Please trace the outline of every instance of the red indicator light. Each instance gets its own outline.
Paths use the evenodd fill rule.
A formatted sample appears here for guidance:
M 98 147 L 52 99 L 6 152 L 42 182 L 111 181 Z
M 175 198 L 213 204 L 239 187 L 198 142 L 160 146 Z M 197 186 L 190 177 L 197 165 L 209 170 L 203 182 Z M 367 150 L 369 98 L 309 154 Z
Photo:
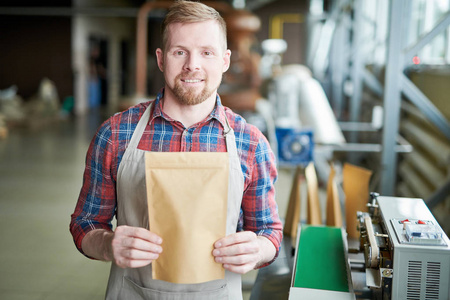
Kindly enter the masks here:
M 412 58 L 414 64 L 416 65 L 420 64 L 420 58 L 418 56 L 414 56 L 413 59 Z

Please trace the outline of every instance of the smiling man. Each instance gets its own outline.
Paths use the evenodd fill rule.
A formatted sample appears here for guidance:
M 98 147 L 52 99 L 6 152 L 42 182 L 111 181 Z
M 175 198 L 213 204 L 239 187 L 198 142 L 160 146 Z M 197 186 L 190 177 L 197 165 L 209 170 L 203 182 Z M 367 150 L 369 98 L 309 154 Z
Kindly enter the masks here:
M 217 90 L 221 82 L 223 73 L 229 68 L 231 51 L 226 49 L 226 41 L 223 35 L 223 30 L 216 20 L 210 20 L 192 23 L 182 23 L 175 19 L 173 23 L 167 24 L 171 16 L 170 12 L 163 27 L 163 49 L 157 49 L 156 53 L 159 68 L 163 72 L 165 80 L 164 99 L 164 111 L 181 122 L 187 127 L 203 119 L 213 110 L 216 100 Z M 191 121 L 186 109 L 195 111 Z M 201 115 L 198 114 L 201 108 Z
M 166 83 L 165 96 L 177 98 L 182 104 L 191 105 L 199 104 L 208 99 L 214 99 L 209 102 L 215 102 L 215 94 L 220 84 L 223 72 L 227 70 L 229 66 L 231 51 L 226 49 L 226 41 L 224 41 L 222 32 L 216 21 L 211 20 L 197 23 L 174 23 L 167 27 L 167 39 L 163 48 L 156 51 L 159 69 L 164 73 Z
M 229 69 L 231 53 L 226 44 L 226 27 L 223 19 L 214 9 L 197 2 L 177 1 L 170 9 L 162 25 L 162 47 L 156 51 L 158 65 L 165 78 L 165 86 L 155 100 L 139 104 L 108 119 L 100 128 L 92 141 L 87 154 L 83 183 L 78 201 L 72 217 L 70 229 L 77 247 L 83 254 L 91 258 L 112 262 L 111 272 L 106 295 L 106 299 L 242 299 L 240 274 L 268 265 L 277 257 L 282 237 L 282 225 L 278 217 L 274 186 L 277 174 L 274 156 L 266 139 L 257 128 L 246 123 L 243 118 L 222 105 L 217 90 L 221 82 L 223 73 Z M 225 269 L 225 278 L 197 284 L 179 284 L 152 279 L 152 262 L 157 259 L 164 250 L 164 240 L 149 229 L 145 183 L 144 160 L 146 151 L 179 153 L 200 152 L 229 152 L 229 165 L 227 227 L 231 226 L 232 231 L 211 245 L 213 259 Z M 113 230 L 111 223 L 115 215 L 118 226 Z

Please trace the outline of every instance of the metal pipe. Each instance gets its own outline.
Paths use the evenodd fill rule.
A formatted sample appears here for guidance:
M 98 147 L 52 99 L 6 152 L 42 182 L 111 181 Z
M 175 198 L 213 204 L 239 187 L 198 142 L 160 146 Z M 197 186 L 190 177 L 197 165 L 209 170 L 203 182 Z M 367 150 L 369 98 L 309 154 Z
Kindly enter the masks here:
M 421 49 L 429 43 L 438 35 L 450 25 L 450 12 L 447 12 L 447 14 L 443 16 L 440 22 L 429 32 L 424 36 L 415 44 L 409 48 L 405 50 L 405 62 L 409 62 L 411 61 L 413 56 L 417 54 Z
M 338 122 L 339 126 L 342 131 L 359 131 L 376 132 L 380 129 L 379 128 L 375 128 L 372 124 L 373 123 L 363 122 Z
M 137 22 L 136 61 L 136 95 L 138 98 L 146 96 L 147 61 L 147 32 L 148 16 L 151 10 L 158 8 L 163 8 L 167 9 L 173 3 L 169 2 L 145 2 L 140 8 L 138 14 Z
M 357 0 L 354 5 L 354 11 L 355 18 L 353 26 L 353 32 L 354 32 L 352 50 L 353 54 L 352 63 L 350 73 L 353 86 L 353 92 L 351 96 L 350 107 L 350 120 L 348 121 L 355 122 L 360 121 L 360 115 L 362 94 L 363 82 L 363 73 L 365 61 L 363 54 L 364 47 L 363 42 L 364 37 L 362 29 L 363 21 L 363 0 Z M 350 142 L 357 142 L 359 135 L 354 132 L 350 136 Z
M 316 79 L 310 78 L 306 78 L 298 81 L 297 89 L 299 104 L 298 110 L 301 123 L 303 127 L 307 128 L 309 127 L 314 129 L 314 141 L 319 144 L 340 144 L 345 143 L 345 139 L 341 131 L 331 108 L 329 102 L 321 85 Z
M 404 0 L 392 0 L 390 7 L 389 27 L 388 50 L 387 54 L 384 97 L 384 104 L 385 114 L 382 140 L 383 148 L 381 159 L 381 177 L 380 186 L 381 194 L 386 195 L 393 195 L 396 182 L 397 156 L 396 152 L 391 150 L 395 147 L 397 134 L 399 126 L 401 97 L 401 87 L 400 74 L 402 74 L 403 61 L 402 50 L 402 37 L 405 31 L 403 20 L 404 13 L 403 8 Z
M 344 144 L 332 145 L 328 147 L 330 149 L 335 152 L 358 152 L 375 153 L 379 153 L 383 151 L 383 147 L 381 144 L 359 143 L 346 143 Z M 398 153 L 408 153 L 412 152 L 413 148 L 410 144 L 406 143 L 407 144 L 398 144 L 393 147 L 393 152 Z
M 371 91 L 375 93 L 378 97 L 382 97 L 383 95 L 384 89 L 383 91 L 383 86 L 373 73 L 366 69 L 364 69 L 363 72 L 363 76 L 364 82 Z

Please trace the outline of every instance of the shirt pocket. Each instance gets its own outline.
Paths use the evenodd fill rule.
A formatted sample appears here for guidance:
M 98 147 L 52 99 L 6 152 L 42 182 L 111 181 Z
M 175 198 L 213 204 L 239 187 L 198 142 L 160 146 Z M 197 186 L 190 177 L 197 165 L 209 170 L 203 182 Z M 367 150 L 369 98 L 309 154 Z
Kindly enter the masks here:
M 123 287 L 121 291 L 119 299 L 136 300 L 140 299 L 177 300 L 208 300 L 212 299 L 217 300 L 224 300 L 228 299 L 228 292 L 226 280 L 222 279 L 196 284 L 176 284 L 164 281 L 156 280 L 152 280 L 149 285 L 149 287 L 142 287 L 136 283 L 129 277 L 123 277 Z

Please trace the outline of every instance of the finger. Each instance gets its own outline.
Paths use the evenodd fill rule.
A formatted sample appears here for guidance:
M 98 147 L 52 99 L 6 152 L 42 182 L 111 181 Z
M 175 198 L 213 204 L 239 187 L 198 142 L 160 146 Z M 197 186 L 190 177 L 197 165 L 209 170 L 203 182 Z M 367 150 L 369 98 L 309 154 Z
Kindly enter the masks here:
M 146 266 L 153 262 L 153 260 L 133 260 L 125 258 L 120 258 L 115 260 L 116 265 L 117 265 L 122 268 L 137 268 Z
M 248 255 L 229 256 L 219 257 L 215 257 L 215 261 L 218 263 L 234 265 L 238 265 L 251 264 L 255 265 L 257 261 L 257 257 L 256 256 L 251 254 L 246 254 Z
M 116 264 L 120 267 L 125 268 L 129 267 L 134 268 L 147 265 L 151 263 L 159 257 L 159 254 L 132 249 L 128 249 L 124 248 L 126 249 L 121 249 L 114 252 L 114 259 Z
M 256 235 L 254 232 L 248 231 L 242 231 L 244 232 L 239 232 L 232 234 L 229 235 L 221 239 L 220 239 L 214 243 L 214 247 L 217 248 L 225 247 L 231 245 L 245 242 L 250 241 L 254 239 L 256 239 Z
M 224 269 L 228 270 L 235 273 L 241 274 L 245 274 L 250 271 L 253 270 L 253 266 L 248 264 L 240 265 L 223 264 Z
M 144 240 L 140 238 L 131 237 L 122 239 L 122 241 L 121 245 L 126 248 L 134 249 L 156 253 L 161 253 L 163 249 L 160 245 L 152 243 L 147 240 Z
M 213 254 L 215 257 L 234 256 L 257 253 L 259 250 L 258 244 L 255 242 L 242 242 L 244 243 L 234 244 L 230 246 L 219 248 L 213 250 Z
M 116 232 L 118 232 L 123 235 L 143 239 L 156 244 L 161 244 L 163 239 L 156 234 L 144 228 L 139 227 L 125 226 L 120 226 L 116 228 Z
M 146 266 L 153 262 L 151 261 L 153 260 L 133 260 L 132 262 L 131 260 L 128 267 L 131 268 L 138 268 Z
M 159 253 L 150 252 L 137 250 L 135 249 L 125 249 L 121 251 L 121 256 L 128 259 L 133 260 L 154 260 L 158 258 L 159 257 Z

